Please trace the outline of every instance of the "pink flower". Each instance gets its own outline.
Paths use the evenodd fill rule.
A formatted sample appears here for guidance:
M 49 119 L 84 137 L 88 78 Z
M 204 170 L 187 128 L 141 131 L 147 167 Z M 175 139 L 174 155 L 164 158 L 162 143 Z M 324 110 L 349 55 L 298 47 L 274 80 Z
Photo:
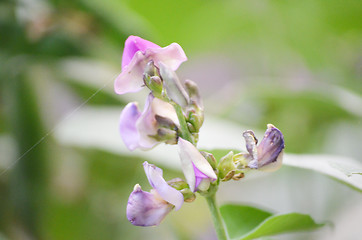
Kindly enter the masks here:
M 144 111 L 141 113 L 136 102 L 132 102 L 126 105 L 121 114 L 120 119 L 120 123 L 119 127 L 121 136 L 124 142 L 128 149 L 132 151 L 137 148 L 140 148 L 145 150 L 151 148 L 160 143 L 154 136 L 158 134 L 158 130 L 160 129 L 159 122 L 157 121 L 157 117 L 163 117 L 169 119 L 170 122 L 175 124 L 175 127 L 179 125 L 178 119 L 175 111 L 172 105 L 157 98 L 150 94 L 145 104 Z
M 209 163 L 202 155 L 194 145 L 187 141 L 179 137 L 178 142 L 179 149 L 179 153 L 181 161 L 182 169 L 184 173 L 186 180 L 189 185 L 191 191 L 194 192 L 198 190 L 204 191 L 208 189 L 211 182 L 216 181 L 217 177 L 213 169 Z
M 179 44 L 175 43 L 163 48 L 151 42 L 136 36 L 131 36 L 126 40 L 122 60 L 122 72 L 116 79 L 114 84 L 115 92 L 118 94 L 122 94 L 130 92 L 136 92 L 140 90 L 144 84 L 143 81 L 143 74 L 147 63 L 152 60 L 157 68 L 160 61 L 161 62 L 166 65 L 174 71 L 179 67 L 181 63 L 187 60 L 187 58 L 183 50 Z
M 173 208 L 176 210 L 180 209 L 184 201 L 182 193 L 168 185 L 166 181 L 163 178 L 163 170 L 145 161 L 143 164 L 145 172 L 150 184 L 153 188 L 149 193 L 142 190 L 140 185 L 136 184 L 133 191 L 130 195 L 127 206 L 127 218 L 133 225 L 140 226 L 153 226 L 158 225 Z

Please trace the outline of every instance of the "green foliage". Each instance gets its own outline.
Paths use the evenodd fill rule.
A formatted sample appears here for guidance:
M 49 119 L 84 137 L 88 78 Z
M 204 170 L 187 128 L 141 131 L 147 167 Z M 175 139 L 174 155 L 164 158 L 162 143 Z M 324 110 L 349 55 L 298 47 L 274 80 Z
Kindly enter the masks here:
M 315 171 L 319 173 L 327 176 L 346 185 L 351 188 L 357 191 L 362 192 L 362 178 L 353 175 L 362 175 L 362 164 L 357 161 L 348 158 L 329 155 L 294 155 L 284 154 L 283 161 L 284 166 L 300 168 Z M 213 154 L 217 161 L 228 154 L 230 150 L 226 149 L 215 149 L 211 150 L 205 150 L 205 151 Z M 241 152 L 239 150 L 231 150 L 235 153 Z
M 298 213 L 280 214 L 274 215 L 266 211 L 254 207 L 238 205 L 224 205 L 220 207 L 221 214 L 224 220 L 230 238 L 233 239 L 246 240 L 292 232 L 311 230 L 317 229 L 323 226 L 325 224 L 318 224 L 308 215 Z

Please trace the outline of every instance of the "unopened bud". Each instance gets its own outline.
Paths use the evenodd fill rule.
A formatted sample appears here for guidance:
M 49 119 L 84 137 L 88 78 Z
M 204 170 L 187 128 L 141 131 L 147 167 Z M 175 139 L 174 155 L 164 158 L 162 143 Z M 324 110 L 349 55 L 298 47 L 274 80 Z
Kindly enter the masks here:
M 213 155 L 213 154 L 206 152 L 201 151 L 200 153 L 201 153 L 211 166 L 215 171 L 217 168 L 216 166 L 217 162 L 214 156 Z
M 158 70 L 154 63 L 154 61 L 150 60 L 152 61 L 149 61 L 146 65 L 145 69 L 144 70 L 144 74 L 146 74 L 150 76 L 159 76 Z
M 177 178 L 167 181 L 168 185 L 176 189 L 177 190 L 181 190 L 187 188 L 188 188 L 188 184 L 183 179 L 179 178 Z
M 158 63 L 161 77 L 164 82 L 164 87 L 165 85 L 166 92 L 169 98 L 182 107 L 186 107 L 188 105 L 189 101 L 189 97 L 188 95 L 174 71 L 171 70 L 171 69 L 161 62 Z
M 195 193 L 190 190 L 189 188 L 186 188 L 179 191 L 183 194 L 184 200 L 184 202 L 193 202 L 196 198 L 196 197 Z
M 152 91 L 153 95 L 160 98 L 162 95 L 163 88 L 163 84 L 158 71 L 157 67 L 155 66 L 153 61 L 151 61 L 147 63 L 147 64 L 144 71 L 143 78 L 144 84 Z
M 185 81 L 185 86 L 190 98 L 191 104 L 196 104 L 199 108 L 203 108 L 203 104 L 201 96 L 200 96 L 198 87 L 196 83 L 188 79 L 186 80 Z
M 247 164 L 249 168 L 261 170 L 266 171 L 274 171 L 280 168 L 282 163 L 284 144 L 284 139 L 283 135 L 280 130 L 273 125 L 268 123 L 267 127 L 268 127 L 261 142 L 257 145 L 257 141 L 253 132 L 249 130 L 243 133 L 246 142 L 246 146 L 249 153 L 250 154 L 246 157 L 251 161 Z
M 189 188 L 188 184 L 183 180 L 179 178 L 175 178 L 167 182 L 169 186 L 170 186 L 178 190 L 183 194 L 184 200 L 186 202 L 192 202 L 195 200 L 196 196 Z
M 235 173 L 236 167 L 233 161 L 233 158 L 234 154 L 231 150 L 228 154 L 221 158 L 218 166 L 219 174 L 220 177 L 222 181 L 227 181 L 231 179 L 234 175 Z
M 199 139 L 199 133 L 192 133 L 191 135 L 193 142 L 197 143 Z
M 191 108 L 188 109 L 187 121 L 189 124 L 190 122 L 193 127 L 191 130 L 189 127 L 190 132 L 199 132 L 200 129 L 203 123 L 204 119 L 203 110 L 196 108 L 196 109 L 191 107 Z M 192 130 L 194 131 L 191 131 Z

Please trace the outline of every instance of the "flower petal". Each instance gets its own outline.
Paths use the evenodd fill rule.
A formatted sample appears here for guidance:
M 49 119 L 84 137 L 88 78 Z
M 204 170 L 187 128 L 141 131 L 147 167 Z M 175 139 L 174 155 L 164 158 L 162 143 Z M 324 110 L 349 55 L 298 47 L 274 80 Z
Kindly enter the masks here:
M 209 177 L 196 168 L 194 164 L 192 164 L 193 166 L 196 180 L 195 183 L 195 189 L 199 189 L 198 188 L 201 182 L 205 179 L 210 179 Z
M 159 225 L 164 218 L 173 208 L 173 206 L 160 198 L 157 193 L 150 193 L 146 192 L 141 189 L 140 185 L 136 184 L 134 191 L 130 194 L 127 206 L 127 217 L 130 222 L 134 225 L 139 226 L 154 226 Z
M 152 48 L 157 48 L 155 49 L 161 48 L 161 47 L 151 42 L 141 38 L 137 36 L 129 36 L 125 42 L 125 45 L 122 58 L 122 69 L 124 69 L 131 61 L 133 57 L 137 51 L 141 51 L 143 54 L 147 49 Z
M 126 41 L 125 47 L 122 60 L 122 72 L 116 79 L 114 85 L 115 92 L 118 94 L 122 94 L 130 92 L 136 92 L 142 89 L 143 84 L 143 75 L 146 64 L 153 59 L 157 67 L 158 62 L 162 62 L 175 71 L 181 63 L 187 60 L 187 58 L 182 48 L 177 43 L 173 43 L 165 48 L 162 48 L 153 43 L 136 36 L 130 36 Z
M 264 137 L 260 143 L 257 147 L 257 159 L 255 159 L 249 163 L 249 168 L 257 168 L 261 170 L 269 171 L 278 169 L 281 165 L 283 153 L 282 152 L 285 146 L 284 143 L 284 139 L 283 135 L 280 130 L 271 124 L 268 124 L 268 128 L 265 133 Z
M 190 187 L 191 191 L 195 192 L 196 186 L 196 173 L 194 167 L 198 169 L 201 173 L 206 175 L 209 178 L 213 180 L 218 179 L 214 171 L 206 159 L 202 155 L 194 145 L 187 141 L 181 138 L 178 139 L 179 153 L 180 157 L 183 171 L 186 179 Z
M 163 175 L 163 171 L 159 168 L 152 164 L 149 164 L 146 160 L 143 164 L 146 175 L 150 184 L 164 200 L 170 203 L 175 206 L 175 210 L 176 210 L 180 209 L 184 201 L 184 200 L 183 196 L 181 192 L 168 185 L 168 183 L 164 180 Z
M 155 118 L 155 115 L 152 108 L 152 103 L 155 99 L 153 95 L 149 94 L 145 104 L 144 109 L 140 117 L 137 121 L 136 123 L 136 127 L 140 136 L 139 143 L 142 149 L 149 149 L 153 147 L 158 143 L 157 140 L 149 136 L 155 135 L 157 132 L 157 122 Z
M 114 83 L 114 88 L 116 93 L 118 94 L 122 94 L 132 92 L 136 92 L 142 89 L 143 84 L 144 86 L 143 78 L 143 74 L 145 67 L 147 63 L 147 59 L 145 57 L 142 53 L 143 52 L 137 51 L 139 52 L 136 52 L 130 63 L 125 67 L 116 79 Z
M 121 114 L 120 119 L 119 128 L 121 136 L 127 148 L 132 151 L 138 147 L 139 147 L 139 134 L 137 129 L 136 128 L 136 122 L 139 118 L 141 114 L 141 113 L 138 108 L 137 103 L 133 102 L 126 105 Z
M 182 85 L 175 72 L 171 70 L 168 66 L 161 62 L 158 62 L 160 74 L 163 80 L 164 86 L 167 94 L 169 98 L 182 107 L 186 107 L 189 103 L 189 97 L 185 89 Z
M 253 159 L 257 159 L 257 145 L 258 141 L 256 137 L 255 136 L 254 132 L 252 130 L 248 130 L 244 132 L 243 131 L 243 136 L 245 139 L 246 144 L 246 148 L 249 153 L 250 157 Z
M 185 53 L 180 45 L 176 43 L 173 43 L 168 46 L 163 48 L 150 48 L 145 51 L 146 56 L 154 61 L 156 66 L 158 66 L 158 62 L 161 62 L 166 65 L 174 71 L 178 69 L 178 68 L 181 64 L 182 63 L 187 60 L 186 54 Z
M 172 121 L 177 125 L 179 125 L 177 115 L 172 105 L 157 98 L 150 94 L 146 102 L 144 110 L 136 124 L 136 127 L 140 135 L 140 139 L 139 142 L 142 149 L 148 149 L 153 147 L 160 142 L 150 136 L 157 134 L 158 126 L 157 121 L 155 116 L 158 115 L 162 117 L 168 118 Z

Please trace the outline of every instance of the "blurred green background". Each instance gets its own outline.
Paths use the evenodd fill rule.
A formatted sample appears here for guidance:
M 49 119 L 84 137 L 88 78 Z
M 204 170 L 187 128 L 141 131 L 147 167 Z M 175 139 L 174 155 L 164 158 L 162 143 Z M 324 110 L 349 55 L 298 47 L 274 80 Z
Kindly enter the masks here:
M 105 1 L 89 0 L 62 1 L 52 0 L 2 0 L 0 6 L 0 239 L 139 239 L 146 236 L 150 239 L 210 239 L 215 238 L 204 201 L 198 199 L 195 204 L 186 204 L 179 212 L 173 213 L 157 228 L 137 228 L 128 223 L 125 214 L 127 199 L 135 183 L 139 183 L 147 190 L 148 186 L 141 164 L 145 159 L 133 153 L 117 154 L 104 148 L 79 147 L 66 144 L 54 135 L 60 125 L 76 117 L 83 108 L 94 107 L 98 109 L 121 108 L 134 96 L 118 96 L 112 91 L 113 80 L 121 70 L 121 58 L 124 41 L 130 35 L 137 35 L 163 46 L 176 42 L 182 46 L 189 59 L 179 68 L 178 73 L 182 78 L 190 78 L 199 84 L 204 99 L 206 114 L 231 121 L 235 124 L 262 131 L 270 121 L 284 132 L 287 153 L 325 153 L 347 156 L 361 161 L 362 120 L 362 2 L 357 0 L 249 1 L 228 0 L 216 1 L 109 0 Z M 293 169 L 284 168 L 272 176 L 284 195 L 273 194 L 270 205 L 262 206 L 276 211 L 295 209 L 306 212 L 316 212 L 318 221 L 333 218 L 346 211 L 344 207 L 361 197 L 348 188 L 323 177 Z M 269 199 L 273 186 L 266 184 L 271 179 L 251 180 L 235 201 L 250 201 L 256 204 L 262 204 L 259 199 Z M 166 179 L 181 176 L 180 172 L 165 168 Z M 328 233 L 313 235 L 309 233 L 298 237 L 312 239 L 323 239 Z M 226 187 L 222 194 L 232 196 L 233 192 Z M 120 138 L 112 144 L 124 147 Z M 304 200 L 295 202 L 295 193 L 298 197 L 305 196 Z M 343 223 L 341 229 L 336 236 L 344 236 Z M 287 208 L 277 208 L 285 203 Z M 294 186 L 302 186 L 299 192 Z M 253 196 L 253 200 L 243 196 Z

